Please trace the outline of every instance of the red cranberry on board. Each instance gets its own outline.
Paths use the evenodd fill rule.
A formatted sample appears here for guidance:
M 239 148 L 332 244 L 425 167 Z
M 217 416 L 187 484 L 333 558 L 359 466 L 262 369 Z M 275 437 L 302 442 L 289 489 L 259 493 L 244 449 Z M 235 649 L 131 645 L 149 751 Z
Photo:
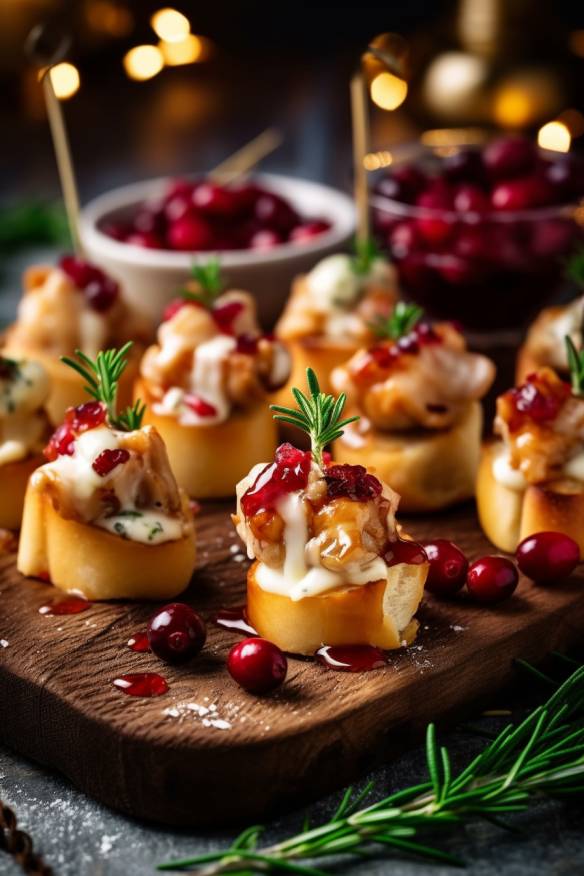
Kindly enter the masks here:
M 282 684 L 287 674 L 287 660 L 281 649 L 268 640 L 258 637 L 252 637 L 237 643 L 229 652 L 227 663 L 228 670 L 233 679 L 243 688 L 252 694 L 267 694 Z
M 102 276 L 91 281 L 86 285 L 83 291 L 88 305 L 97 312 L 102 313 L 106 312 L 114 305 L 118 298 L 119 294 L 119 285 L 111 278 L 102 274 Z
M 152 652 L 165 661 L 171 663 L 182 663 L 196 656 L 203 648 L 206 638 L 206 626 L 201 617 L 189 606 L 183 603 L 170 603 L 157 611 L 150 620 L 147 628 L 148 638 Z
M 528 173 L 535 165 L 537 154 L 537 150 L 534 144 L 526 138 L 521 136 L 503 136 L 495 139 L 486 145 L 483 151 L 482 160 L 490 176 L 495 179 L 508 179 Z
M 468 570 L 466 581 L 468 591 L 476 601 L 487 604 L 495 604 L 503 601 L 512 595 L 518 585 L 518 572 L 513 562 L 505 557 L 492 555 L 480 558 L 471 564 Z
M 292 229 L 289 236 L 290 241 L 297 242 L 308 242 L 319 236 L 329 230 L 331 226 L 329 221 L 323 220 L 313 220 L 299 225 Z
M 549 583 L 564 579 L 570 575 L 580 561 L 580 551 L 578 543 L 569 536 L 561 532 L 547 531 L 542 531 L 527 537 L 518 546 L 516 552 L 517 563 L 522 573 L 534 581 L 541 583 Z
M 525 177 L 502 182 L 495 186 L 491 194 L 491 205 L 498 210 L 513 211 L 525 210 L 545 206 L 553 203 L 554 198 L 553 189 L 544 178 L 534 175 L 530 177 Z
M 425 586 L 427 590 L 439 596 L 448 596 L 452 595 L 461 589 L 465 582 L 468 569 L 468 559 L 456 544 L 445 539 L 436 539 L 423 544 L 430 566 Z
M 127 462 L 130 458 L 130 454 L 127 449 L 119 448 L 114 449 L 105 449 L 96 457 L 92 464 L 92 468 L 100 477 L 104 477 L 111 473 L 116 467 Z
M 212 233 L 206 221 L 192 213 L 188 213 L 172 222 L 169 227 L 167 235 L 170 246 L 175 250 L 188 251 L 200 251 L 209 249 L 212 243 Z

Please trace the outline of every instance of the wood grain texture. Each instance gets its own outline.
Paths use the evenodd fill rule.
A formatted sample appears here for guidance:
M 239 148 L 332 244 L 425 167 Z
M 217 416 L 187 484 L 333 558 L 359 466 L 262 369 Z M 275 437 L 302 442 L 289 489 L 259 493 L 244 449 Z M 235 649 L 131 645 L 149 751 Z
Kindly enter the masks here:
M 190 665 L 176 668 L 164 665 L 151 654 L 132 653 L 126 646 L 129 637 L 144 626 L 154 607 L 148 603 L 97 603 L 81 614 L 62 617 L 40 615 L 38 610 L 54 593 L 48 585 L 19 576 L 11 556 L 0 559 L 0 639 L 9 643 L 0 649 L 0 740 L 28 757 L 59 770 L 81 789 L 107 805 L 135 817 L 176 825 L 217 825 L 244 819 L 248 821 L 347 783 L 396 744 L 415 738 L 427 721 L 461 709 L 503 684 L 511 675 L 513 658 L 538 659 L 552 648 L 561 648 L 581 638 L 584 627 L 584 573 L 546 589 L 523 580 L 514 598 L 496 608 L 479 607 L 462 598 L 444 603 L 428 597 L 419 614 L 422 629 L 414 646 L 391 654 L 387 668 L 360 675 L 328 671 L 312 661 L 290 658 L 286 685 L 266 699 L 248 695 L 235 685 L 225 669 L 226 653 L 239 636 L 211 625 L 204 653 Z M 247 562 L 231 548 L 238 543 L 228 517 L 229 505 L 205 508 L 198 522 L 199 564 L 185 600 L 209 617 L 218 608 L 243 603 Z M 472 558 L 492 550 L 478 530 L 472 506 L 438 517 L 407 520 L 407 530 L 418 537 L 453 537 Z M 170 683 L 169 693 L 155 699 L 137 699 L 123 695 L 110 682 L 121 673 L 158 670 Z

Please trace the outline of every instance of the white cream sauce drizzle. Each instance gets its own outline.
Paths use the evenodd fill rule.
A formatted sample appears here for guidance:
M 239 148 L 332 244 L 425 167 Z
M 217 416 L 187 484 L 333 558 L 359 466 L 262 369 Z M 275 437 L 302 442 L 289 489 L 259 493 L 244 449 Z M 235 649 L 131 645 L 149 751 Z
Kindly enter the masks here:
M 522 471 L 511 466 L 509 452 L 506 447 L 502 446 L 493 459 L 492 466 L 493 477 L 496 481 L 509 489 L 522 492 L 527 488 L 528 483 Z M 562 471 L 563 475 L 574 480 L 584 482 L 584 449 L 565 462 Z
M 353 269 L 352 257 L 347 254 L 338 253 L 327 257 L 317 264 L 307 276 L 307 284 L 315 305 L 321 312 L 331 312 L 350 308 L 358 298 L 364 285 L 372 281 L 383 283 L 391 282 L 393 270 L 385 259 L 376 259 L 372 262 L 369 272 L 365 274 L 357 274 Z

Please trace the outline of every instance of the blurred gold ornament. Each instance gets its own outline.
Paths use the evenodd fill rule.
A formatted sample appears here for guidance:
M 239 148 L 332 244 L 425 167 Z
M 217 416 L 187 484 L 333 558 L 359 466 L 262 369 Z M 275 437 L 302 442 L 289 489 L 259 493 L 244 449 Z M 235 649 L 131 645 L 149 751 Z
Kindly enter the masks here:
M 159 38 L 167 43 L 181 42 L 190 34 L 190 24 L 188 19 L 180 12 L 171 8 L 163 8 L 154 13 L 150 20 L 151 26 Z
M 164 65 L 164 59 L 161 51 L 157 46 L 144 44 L 137 46 L 129 50 L 125 55 L 123 59 L 124 68 L 129 78 L 139 81 L 145 81 L 157 75 L 162 69 Z
M 385 71 L 377 74 L 372 81 L 370 85 L 370 92 L 371 98 L 376 105 L 385 110 L 395 110 L 401 105 L 407 96 L 408 86 L 406 81 L 389 72 Z
M 549 122 L 541 127 L 538 132 L 537 141 L 540 148 L 560 152 L 569 152 L 571 144 L 571 136 L 568 127 L 562 122 L 557 120 Z
M 55 65 L 50 69 L 49 73 L 55 96 L 61 100 L 65 100 L 70 98 L 79 90 L 80 84 L 80 77 L 78 69 L 72 64 L 68 62 L 62 62 Z

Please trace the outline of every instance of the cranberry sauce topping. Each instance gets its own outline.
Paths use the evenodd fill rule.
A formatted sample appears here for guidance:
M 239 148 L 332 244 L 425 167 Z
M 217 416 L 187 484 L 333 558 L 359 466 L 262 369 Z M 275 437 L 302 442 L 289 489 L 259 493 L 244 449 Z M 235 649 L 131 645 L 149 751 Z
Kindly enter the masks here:
M 249 623 L 245 605 L 232 608 L 224 608 L 219 610 L 212 619 L 214 624 L 226 630 L 242 633 L 247 636 L 257 637 L 258 633 Z
M 382 486 L 379 480 L 367 472 L 364 466 L 345 464 L 341 465 L 331 465 L 326 470 L 325 478 L 327 485 L 329 499 L 344 497 L 357 501 L 367 501 L 375 498 L 381 494 Z
M 74 449 L 73 445 L 76 437 L 84 432 L 102 425 L 106 420 L 106 408 L 100 401 L 92 401 L 70 408 L 66 411 L 63 424 L 56 429 L 44 450 L 44 454 L 48 461 L 53 461 L 60 455 L 72 455 Z
M 200 417 L 213 417 L 217 415 L 217 410 L 215 406 L 205 400 L 198 395 L 192 393 L 184 396 L 184 403 Z
M 368 645 L 325 646 L 318 650 L 315 655 L 316 660 L 328 669 L 349 672 L 363 672 L 381 668 L 386 665 L 386 659 L 384 653 L 378 648 Z
M 81 597 L 73 596 L 69 596 L 64 598 L 56 598 L 47 603 L 39 608 L 39 613 L 48 616 L 60 616 L 77 614 L 87 610 L 91 607 L 91 602 Z
M 71 255 L 61 257 L 59 264 L 60 269 L 68 276 L 78 289 L 82 290 L 88 305 L 95 311 L 102 313 L 110 309 L 117 300 L 119 295 L 119 288 L 117 283 L 100 269 L 86 261 Z
M 116 688 L 127 695 L 138 697 L 153 697 L 165 694 L 169 688 L 167 681 L 160 675 L 156 673 L 146 672 L 142 673 L 133 673 L 122 675 L 114 679 L 112 683 Z
M 556 418 L 562 406 L 571 393 L 570 384 L 557 378 L 551 371 L 550 376 L 545 372 L 529 374 L 524 384 L 509 391 L 504 397 L 509 399 L 514 410 L 514 414 L 509 425 L 512 430 L 519 428 L 525 418 L 537 423 L 543 423 L 551 421 Z
M 116 449 L 107 449 L 101 452 L 92 463 L 92 468 L 99 476 L 104 477 L 111 473 L 118 465 L 125 464 L 130 458 L 130 453 L 125 449 L 118 448 Z
M 442 339 L 432 326 L 426 323 L 419 323 L 412 331 L 395 342 L 381 342 L 369 348 L 359 360 L 355 374 L 358 379 L 367 380 L 376 379 L 379 375 L 379 371 L 389 371 L 399 360 L 403 354 L 417 355 L 422 347 L 442 343 Z
M 302 451 L 294 447 L 290 443 L 286 443 L 277 448 L 274 462 L 266 466 L 243 496 L 241 502 L 242 509 L 246 517 L 251 517 L 262 510 L 274 510 L 277 502 L 283 495 L 302 489 L 306 487 L 311 466 L 311 453 L 307 451 Z
M 150 651 L 150 645 L 147 632 L 146 630 L 142 630 L 133 634 L 127 641 L 127 647 L 134 652 L 143 653 Z
M 234 329 L 233 325 L 236 318 L 241 314 L 244 309 L 244 305 L 242 301 L 229 301 L 223 304 L 218 304 L 213 308 L 212 313 L 214 319 L 221 332 L 228 334 L 234 334 Z
M 422 545 L 414 541 L 400 539 L 389 543 L 384 554 L 384 560 L 388 566 L 392 566 L 404 563 L 404 564 L 419 565 L 428 562 L 428 558 Z

